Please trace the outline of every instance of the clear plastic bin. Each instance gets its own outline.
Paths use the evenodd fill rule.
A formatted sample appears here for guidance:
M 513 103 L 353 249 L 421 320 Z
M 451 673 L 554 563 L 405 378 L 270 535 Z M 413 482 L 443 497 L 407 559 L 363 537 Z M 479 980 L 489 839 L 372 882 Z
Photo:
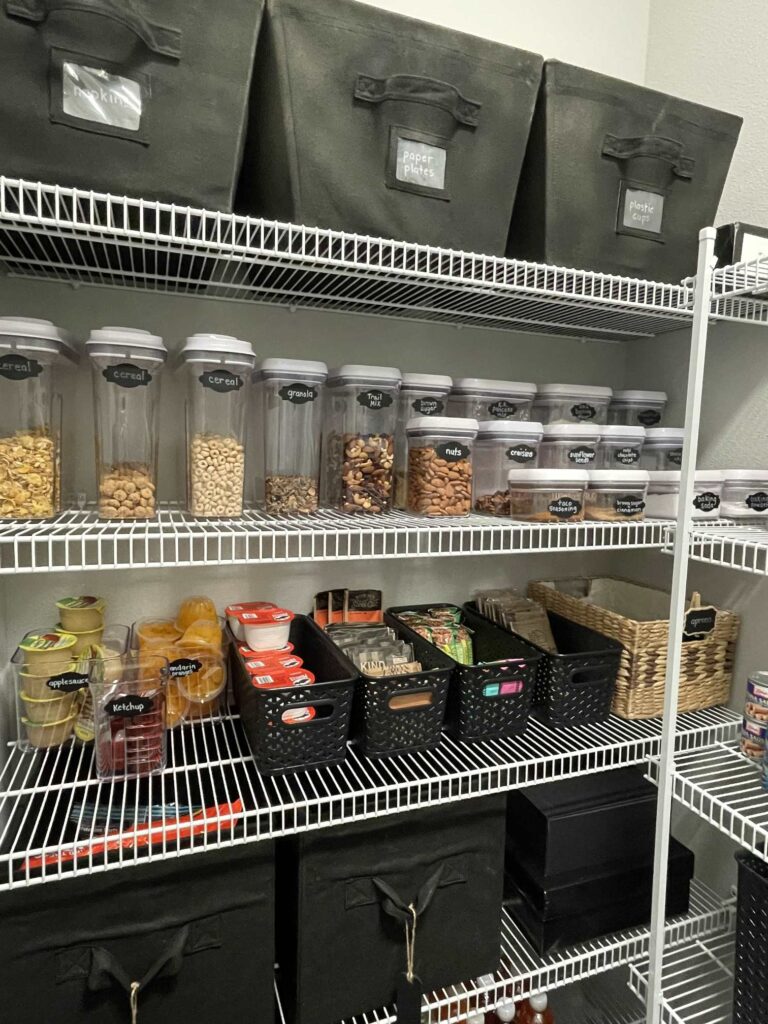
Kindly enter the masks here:
M 531 410 L 537 387 L 532 383 L 473 378 L 461 378 L 454 381 L 448 404 L 449 416 L 471 418 L 479 421 L 492 419 L 526 421 L 531 419 Z
M 401 383 L 401 372 L 394 368 L 351 364 L 343 366 L 329 378 L 326 405 L 321 486 L 325 505 L 352 513 L 377 513 L 387 511 L 392 507 L 394 476 L 394 439 L 397 411 L 397 398 Z
M 614 425 L 601 426 L 597 455 L 594 465 L 594 469 L 633 470 L 639 467 L 643 448 L 645 441 L 645 428 L 638 426 Z
M 407 424 L 408 450 L 408 511 L 432 517 L 449 516 L 465 516 L 470 513 L 472 504 L 472 450 L 478 427 L 477 421 L 468 418 L 440 417 L 417 417 Z
M 646 510 L 647 516 L 653 518 L 676 520 L 678 516 L 678 508 L 681 480 L 681 470 L 652 471 L 649 474 L 649 483 Z M 723 487 L 722 473 L 716 471 L 697 471 L 695 475 L 692 515 L 693 520 L 706 520 L 717 519 L 720 515 L 721 495 Z
M 504 516 L 509 516 L 508 472 L 515 468 L 534 468 L 538 466 L 539 449 L 542 436 L 542 425 L 534 422 L 480 421 L 473 456 L 474 484 L 474 508 L 477 513 Z
M 539 386 L 532 413 L 532 418 L 545 424 L 587 423 L 603 425 L 607 422 L 608 406 L 612 396 L 611 388 L 599 386 L 560 384 L 547 384 Z
M 236 517 L 242 515 L 244 497 L 246 424 L 255 354 L 250 343 L 228 336 L 212 334 L 199 334 L 188 338 L 181 352 L 182 369 L 186 377 L 187 495 L 188 509 L 193 516 L 203 518 Z
M 110 519 L 152 518 L 156 514 L 158 426 L 161 375 L 168 354 L 162 339 L 143 330 L 119 327 L 106 327 L 92 332 L 85 346 L 92 362 L 95 410 L 96 466 L 100 517 Z
M 406 427 L 409 420 L 422 416 L 446 416 L 447 400 L 453 384 L 452 377 L 441 375 L 414 373 L 404 373 L 398 399 L 398 407 L 395 444 L 395 508 L 405 509 L 407 501 L 407 473 L 408 451 Z
M 309 514 L 316 511 L 319 505 L 320 457 L 324 388 L 328 373 L 326 363 L 292 359 L 271 358 L 263 361 L 257 376 L 261 383 L 265 466 L 265 510 L 272 514 L 297 513 Z
M 649 482 L 648 471 L 638 470 L 597 469 L 589 472 L 589 480 L 585 497 L 585 519 L 590 521 L 613 522 L 641 521 L 645 518 L 646 498 Z
M 600 427 L 580 424 L 547 424 L 542 427 L 542 439 L 539 451 L 539 466 L 543 468 L 562 469 L 591 469 L 596 465 L 600 435 Z
M 62 379 L 68 366 L 77 362 L 77 354 L 68 336 L 49 321 L 16 317 L 0 317 L 0 519 L 45 519 L 56 515 L 61 508 L 60 447 L 62 408 Z
M 622 390 L 614 392 L 608 410 L 608 424 L 650 427 L 656 427 L 662 420 L 668 399 L 667 393 L 661 391 Z
M 743 519 L 764 518 L 768 517 L 768 471 L 748 469 L 723 470 L 722 500 L 719 513 L 726 518 Z
M 568 524 L 582 521 L 584 517 L 584 499 L 588 478 L 587 470 L 567 469 L 536 468 L 510 470 L 508 480 L 511 518 L 531 522 Z
M 640 460 L 639 467 L 650 471 L 679 471 L 682 463 L 685 432 L 683 428 L 662 428 L 657 427 L 646 429 L 646 436 Z

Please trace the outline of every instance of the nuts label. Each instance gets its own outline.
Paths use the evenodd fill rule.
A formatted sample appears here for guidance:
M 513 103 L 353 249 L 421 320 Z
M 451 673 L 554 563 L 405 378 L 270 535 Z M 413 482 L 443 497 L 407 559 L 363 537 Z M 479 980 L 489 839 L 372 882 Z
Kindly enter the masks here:
M 577 515 L 581 512 L 582 506 L 580 502 L 574 499 L 567 497 L 560 497 L 550 502 L 548 506 L 548 511 L 557 518 L 565 520 Z
M 444 442 L 435 446 L 435 451 L 438 457 L 449 462 L 457 462 L 469 458 L 470 454 L 470 448 L 458 442 L 453 441 L 451 442 Z
M 279 389 L 278 394 L 281 399 L 297 405 L 302 405 L 310 402 L 314 402 L 318 395 L 317 390 L 311 385 L 295 382 Z
M 569 461 L 580 466 L 589 465 L 595 460 L 596 454 L 596 448 L 581 445 L 568 450 L 568 457 Z
M 243 386 L 244 380 L 239 376 L 224 368 L 219 368 L 212 370 L 203 372 L 198 379 L 204 388 L 207 388 L 219 393 L 228 393 L 239 390 Z
M 631 495 L 618 496 L 614 503 L 614 509 L 620 516 L 632 517 L 640 515 L 645 508 L 646 504 L 641 498 Z
M 380 410 L 385 409 L 392 405 L 393 401 L 392 395 L 377 389 L 372 389 L 357 393 L 357 402 L 362 406 L 371 410 Z
M 683 450 L 682 448 L 678 448 L 674 449 L 671 449 L 667 452 L 666 459 L 668 463 L 677 466 L 681 466 L 682 462 Z
M 129 363 L 121 363 L 109 366 L 102 370 L 102 374 L 107 381 L 124 388 L 134 388 L 146 386 L 152 381 L 152 376 L 148 370 Z
M 87 685 L 89 675 L 75 672 L 67 672 L 48 679 L 46 684 L 48 688 L 55 692 L 62 693 L 69 693 L 74 692 L 83 688 Z
M 179 658 L 169 663 L 169 675 L 173 678 L 185 678 L 199 671 L 202 667 L 202 662 L 196 659 L 188 658 Z
M 593 419 L 596 415 L 596 408 L 588 403 L 577 403 L 571 407 L 571 415 L 577 420 L 584 421 Z
M 638 423 L 649 428 L 656 425 L 661 421 L 661 414 L 658 410 L 652 409 L 646 409 L 640 411 L 637 416 Z
M 749 508 L 756 512 L 765 512 L 768 508 L 768 493 L 761 491 L 746 496 L 745 503 Z
M 715 494 L 711 492 L 703 492 L 694 497 L 693 502 L 694 507 L 699 510 L 705 512 L 711 512 L 717 509 L 720 504 L 720 498 Z
M 0 358 L 0 376 L 4 377 L 9 380 L 16 381 L 37 377 L 42 373 L 43 367 L 36 359 L 22 357 L 16 353 L 9 353 Z
M 148 713 L 154 709 L 154 702 L 151 697 L 141 696 L 132 696 L 126 695 L 111 700 L 106 703 L 105 708 L 106 713 L 111 716 L 134 717 Z
M 637 463 L 639 459 L 640 453 L 639 449 L 630 447 L 623 447 L 614 451 L 614 460 L 623 465 L 633 465 Z
M 536 458 L 537 450 L 531 446 L 524 444 L 507 448 L 505 453 L 507 460 L 520 464 L 527 464 Z
M 412 403 L 412 409 L 416 414 L 426 416 L 441 415 L 444 410 L 444 403 L 442 399 L 430 397 L 423 397 L 415 399 Z
M 516 404 L 507 400 L 501 399 L 488 405 L 488 412 L 491 417 L 501 419 L 506 419 L 510 418 L 516 414 L 518 407 Z

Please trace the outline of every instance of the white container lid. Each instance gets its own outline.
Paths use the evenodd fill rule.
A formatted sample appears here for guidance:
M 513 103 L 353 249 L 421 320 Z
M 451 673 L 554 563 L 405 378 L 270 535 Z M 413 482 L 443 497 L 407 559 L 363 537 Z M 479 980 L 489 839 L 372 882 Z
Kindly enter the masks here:
M 620 403 L 650 403 L 663 404 L 667 402 L 668 396 L 666 392 L 660 391 L 636 390 L 618 390 L 613 392 L 612 402 Z
M 713 470 L 696 470 L 694 480 L 695 486 L 709 485 L 718 487 L 722 484 L 724 475 L 723 471 Z M 661 471 L 649 471 L 650 483 L 671 484 L 680 484 L 681 476 L 681 470 L 665 470 Z M 768 480 L 768 472 L 765 472 L 765 479 Z
M 568 440 L 591 441 L 597 442 L 601 435 L 601 427 L 597 425 L 581 424 L 547 424 L 542 427 L 543 435 L 543 440 L 557 440 L 564 439 Z
M 448 394 L 454 385 L 451 376 L 419 373 L 403 373 L 401 391 L 405 392 L 420 391 L 437 394 Z
M 616 425 L 600 426 L 600 434 L 601 440 L 629 440 L 642 442 L 646 436 L 646 429 L 642 426 Z
M 591 398 L 597 400 L 609 400 L 613 393 L 610 387 L 586 385 L 556 384 L 546 384 L 538 386 L 538 393 L 539 397 L 570 396 L 586 399 Z
M 685 432 L 684 428 L 665 427 L 651 427 L 646 429 L 646 442 L 659 442 L 664 441 L 675 442 L 680 444 L 684 443 L 685 436 Z
M 409 420 L 406 425 L 406 432 L 410 435 L 426 435 L 447 434 L 458 437 L 474 438 L 478 431 L 478 421 L 470 418 L 431 416 L 417 417 Z
M 269 358 L 262 360 L 258 372 L 259 379 L 283 378 L 288 376 L 321 381 L 325 380 L 328 374 L 328 368 L 326 363 L 318 361 L 283 358 Z
M 543 432 L 543 428 L 541 423 L 530 421 L 490 420 L 480 420 L 478 426 L 478 438 L 495 437 L 501 439 L 512 439 L 518 437 L 524 437 L 532 439 L 541 440 Z
M 245 341 L 226 335 L 200 333 L 187 338 L 180 355 L 183 362 L 211 362 L 211 354 L 222 356 L 221 363 L 225 365 L 238 365 L 252 368 L 255 363 L 256 355 L 250 342 Z
M 649 483 L 649 472 L 642 470 L 622 470 L 604 469 L 602 470 L 594 470 L 588 471 L 590 484 L 607 484 L 618 486 L 624 486 L 629 484 L 646 485 Z
M 732 481 L 747 482 L 758 482 L 763 484 L 768 483 L 768 470 L 760 469 L 728 469 L 721 472 L 722 479 L 727 483 Z
M 329 386 L 337 386 L 347 383 L 356 382 L 360 383 L 393 387 L 400 385 L 402 376 L 398 368 L 355 364 L 346 364 L 331 371 L 328 382 Z
M 511 469 L 508 473 L 508 483 L 534 483 L 548 485 L 554 487 L 584 487 L 588 482 L 589 476 L 587 471 L 574 469 L 536 468 L 528 469 Z
M 86 342 L 86 349 L 90 352 L 97 349 L 102 350 L 106 353 L 110 350 L 141 349 L 147 350 L 147 355 L 154 356 L 164 359 L 167 357 L 167 349 L 162 338 L 142 329 L 120 327 L 114 326 L 106 326 L 100 329 L 92 330 L 89 338 Z
M 43 319 L 9 316 L 2 316 L 0 320 L 0 349 L 11 347 L 6 339 L 10 338 L 23 341 L 35 350 L 64 355 L 75 363 L 78 359 L 78 354 L 73 344 L 71 335 L 54 325 L 51 321 Z
M 459 378 L 454 381 L 453 388 L 453 395 L 496 395 L 529 399 L 534 397 L 537 389 L 535 384 L 528 382 L 520 382 L 475 378 Z

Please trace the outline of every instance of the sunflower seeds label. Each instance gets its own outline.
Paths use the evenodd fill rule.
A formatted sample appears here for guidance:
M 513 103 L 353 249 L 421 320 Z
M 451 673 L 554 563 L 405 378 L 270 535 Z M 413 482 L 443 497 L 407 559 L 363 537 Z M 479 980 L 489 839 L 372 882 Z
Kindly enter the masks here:
M 203 372 L 198 378 L 203 387 L 222 394 L 234 392 L 242 388 L 244 382 L 242 377 L 224 368 L 219 368 L 212 370 Z
M 362 406 L 371 410 L 382 410 L 387 408 L 392 405 L 393 399 L 392 395 L 377 389 L 372 389 L 357 393 L 357 402 Z
M 597 411 L 595 407 L 587 403 L 577 403 L 571 407 L 571 414 L 576 420 L 585 421 L 594 419 Z
M 720 504 L 720 499 L 718 495 L 712 492 L 702 492 L 694 497 L 693 502 L 694 507 L 700 511 L 705 512 L 711 512 L 717 509 Z
M 568 458 L 571 463 L 580 466 L 585 466 L 590 465 L 595 460 L 596 454 L 596 448 L 582 445 L 581 445 L 573 448 L 568 451 Z
M 109 366 L 102 370 L 102 374 L 107 381 L 121 387 L 129 389 L 146 386 L 152 381 L 152 375 L 148 370 L 129 363 L 121 363 Z
M 470 450 L 468 446 L 455 442 L 445 442 L 435 446 L 435 452 L 439 458 L 443 459 L 448 462 L 456 462 L 467 459 L 470 454 Z
M 633 465 L 637 463 L 639 459 L 640 453 L 639 449 L 630 447 L 622 447 L 614 451 L 614 460 L 623 465 Z
M 515 415 L 518 409 L 518 404 L 502 399 L 488 404 L 488 412 L 490 417 L 500 419 L 508 419 Z
M 202 668 L 202 664 L 199 660 L 190 658 L 180 658 L 169 663 L 169 673 L 172 678 L 185 678 L 197 672 Z
M 0 376 L 13 381 L 19 381 L 37 377 L 42 373 L 43 367 L 36 359 L 22 357 L 16 353 L 9 353 L 0 358 Z
M 88 674 L 73 672 L 67 672 L 48 679 L 46 684 L 49 689 L 58 693 L 71 693 L 83 689 L 88 683 Z
M 645 502 L 642 498 L 631 495 L 618 496 L 614 503 L 614 509 L 619 515 L 627 517 L 634 517 L 640 515 L 645 508 Z
M 311 385 L 296 383 L 286 385 L 279 389 L 278 393 L 281 399 L 296 405 L 302 405 L 310 402 L 314 402 L 318 395 L 317 389 Z
M 582 506 L 580 502 L 574 499 L 567 497 L 562 497 L 552 500 L 548 505 L 548 511 L 557 518 L 565 520 L 573 517 L 577 515 L 581 512 Z
M 524 465 L 528 464 L 536 458 L 537 454 L 537 449 L 531 446 L 523 444 L 507 448 L 505 453 L 507 460 L 515 463 Z
M 745 500 L 745 504 L 754 512 L 764 512 L 768 510 L 768 492 L 760 491 L 748 495 Z
M 445 406 L 444 402 L 441 398 L 429 397 L 421 397 L 415 399 L 411 404 L 412 410 L 419 415 L 427 416 L 442 415 Z
M 105 708 L 106 713 L 113 717 L 134 717 L 152 712 L 154 704 L 152 697 L 127 695 L 112 699 L 106 703 Z

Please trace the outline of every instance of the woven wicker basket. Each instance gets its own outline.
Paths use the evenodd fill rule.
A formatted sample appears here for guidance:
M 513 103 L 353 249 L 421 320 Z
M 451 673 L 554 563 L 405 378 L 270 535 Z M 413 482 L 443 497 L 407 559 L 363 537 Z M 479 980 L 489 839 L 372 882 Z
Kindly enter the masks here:
M 666 672 L 669 620 L 661 618 L 632 619 L 625 613 L 633 607 L 658 608 L 662 600 L 668 604 L 669 594 L 622 579 L 602 577 L 530 582 L 528 594 L 547 609 L 620 642 L 624 648 L 615 687 L 612 712 L 625 719 L 645 719 L 662 715 Z M 729 700 L 735 647 L 739 629 L 739 618 L 733 612 L 718 610 L 714 630 L 703 639 L 684 642 L 682 656 L 678 710 L 682 712 L 698 710 L 725 703 Z M 583 599 L 606 587 L 612 588 L 613 595 L 625 610 L 623 614 Z

